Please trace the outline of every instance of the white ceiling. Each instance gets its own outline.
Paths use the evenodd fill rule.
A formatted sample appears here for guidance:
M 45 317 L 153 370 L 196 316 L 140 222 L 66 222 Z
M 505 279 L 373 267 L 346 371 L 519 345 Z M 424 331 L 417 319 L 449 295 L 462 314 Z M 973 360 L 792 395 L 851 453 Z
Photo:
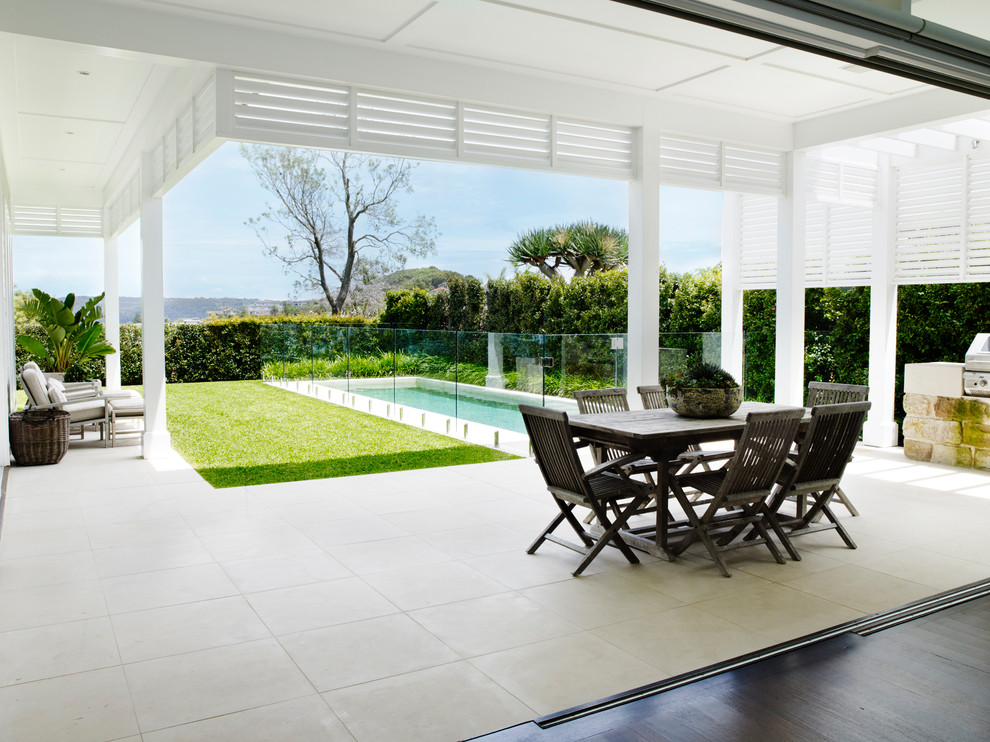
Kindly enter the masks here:
M 100 4 L 126 11 L 161 11 L 187 22 L 201 19 L 230 25 L 229 33 L 260 29 L 405 54 L 559 80 L 669 101 L 712 107 L 716 113 L 742 112 L 779 123 L 792 124 L 926 91 L 919 83 L 605 0 L 362 0 L 134 0 L 114 0 Z M 113 172 L 163 91 L 202 74 L 209 64 L 147 54 L 135 45 L 130 52 L 0 32 L 0 139 L 13 197 L 47 187 L 92 189 L 96 193 L 107 187 Z M 990 13 L 986 0 L 916 0 L 913 12 L 947 25 L 962 25 L 968 33 L 990 36 Z

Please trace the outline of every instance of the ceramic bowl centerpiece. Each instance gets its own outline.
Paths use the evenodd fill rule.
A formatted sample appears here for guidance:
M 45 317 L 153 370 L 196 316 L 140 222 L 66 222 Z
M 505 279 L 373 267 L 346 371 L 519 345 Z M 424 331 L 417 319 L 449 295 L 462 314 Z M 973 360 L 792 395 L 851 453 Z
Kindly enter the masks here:
M 731 416 L 739 407 L 742 401 L 742 389 L 731 375 L 716 364 L 708 363 L 690 365 L 686 371 L 666 377 L 664 383 L 669 407 L 676 413 L 683 416 L 695 418 L 723 418 Z

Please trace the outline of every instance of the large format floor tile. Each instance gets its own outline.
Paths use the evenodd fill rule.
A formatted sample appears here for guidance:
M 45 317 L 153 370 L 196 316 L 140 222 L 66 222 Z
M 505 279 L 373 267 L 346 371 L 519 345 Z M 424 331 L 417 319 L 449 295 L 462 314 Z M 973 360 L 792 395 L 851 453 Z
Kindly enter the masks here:
M 856 519 L 837 509 L 860 548 L 848 550 L 833 532 L 794 539 L 804 559 L 779 566 L 760 547 L 727 554 L 733 576 L 726 580 L 703 554 L 694 551 L 671 563 L 646 556 L 633 566 L 609 548 L 577 579 L 570 574 L 581 557 L 550 543 L 531 556 L 524 549 L 555 512 L 534 462 L 526 460 L 214 491 L 179 459 L 162 465 L 137 459 L 135 445 L 107 448 L 75 443 L 59 466 L 12 469 L 0 542 L 0 739 L 25 741 L 180 742 L 240 740 L 452 742 L 675 675 L 990 575 L 984 534 L 990 525 L 990 474 L 908 462 L 899 451 L 858 450 L 843 487 L 863 513 Z

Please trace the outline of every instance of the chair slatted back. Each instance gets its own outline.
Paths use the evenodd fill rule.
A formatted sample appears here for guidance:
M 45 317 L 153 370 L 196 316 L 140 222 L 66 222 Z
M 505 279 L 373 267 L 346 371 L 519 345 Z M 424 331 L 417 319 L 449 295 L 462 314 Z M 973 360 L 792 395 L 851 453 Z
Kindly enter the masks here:
M 811 412 L 811 423 L 802 443 L 791 485 L 814 482 L 827 483 L 838 483 L 859 439 L 866 415 L 871 406 L 869 401 L 825 405 L 814 407 Z
M 748 414 L 745 427 L 733 457 L 726 467 L 728 471 L 719 492 L 719 497 L 731 501 L 736 498 L 749 499 L 746 495 L 760 493 L 768 494 L 778 477 L 797 434 L 804 412 L 800 407 L 794 409 Z
M 590 489 L 583 475 L 583 470 L 574 443 L 566 412 L 528 405 L 518 405 L 531 441 L 537 462 L 548 488 L 559 489 L 591 497 Z
M 624 411 L 629 411 L 626 388 L 608 388 L 606 389 L 598 389 L 575 391 L 573 397 L 577 403 L 580 414 L 593 414 Z
M 637 391 L 640 395 L 644 409 L 664 409 L 669 406 L 667 402 L 665 388 L 661 385 L 645 385 L 637 387 Z
M 816 406 L 866 401 L 869 393 L 869 386 L 810 381 L 808 385 L 808 393 L 805 406 L 811 408 Z
M 627 392 L 626 388 L 607 388 L 605 389 L 581 390 L 573 393 L 580 414 L 593 414 L 625 411 L 629 411 Z M 618 458 L 628 452 L 623 450 L 611 447 L 596 446 L 592 447 L 593 459 L 597 465 L 604 461 Z

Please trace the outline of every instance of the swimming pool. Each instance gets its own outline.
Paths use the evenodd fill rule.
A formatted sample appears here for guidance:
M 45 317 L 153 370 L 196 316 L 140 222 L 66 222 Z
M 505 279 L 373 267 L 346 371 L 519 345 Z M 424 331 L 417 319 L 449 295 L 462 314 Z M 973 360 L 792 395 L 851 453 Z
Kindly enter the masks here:
M 525 434 L 525 427 L 517 406 L 522 403 L 540 405 L 544 403 L 542 395 L 494 389 L 421 378 L 352 380 L 346 388 L 347 392 L 464 421 L 474 422 L 509 431 Z M 570 399 L 550 398 L 546 406 L 576 411 L 576 405 Z M 324 385 L 344 391 L 344 386 L 339 382 L 325 382 Z

